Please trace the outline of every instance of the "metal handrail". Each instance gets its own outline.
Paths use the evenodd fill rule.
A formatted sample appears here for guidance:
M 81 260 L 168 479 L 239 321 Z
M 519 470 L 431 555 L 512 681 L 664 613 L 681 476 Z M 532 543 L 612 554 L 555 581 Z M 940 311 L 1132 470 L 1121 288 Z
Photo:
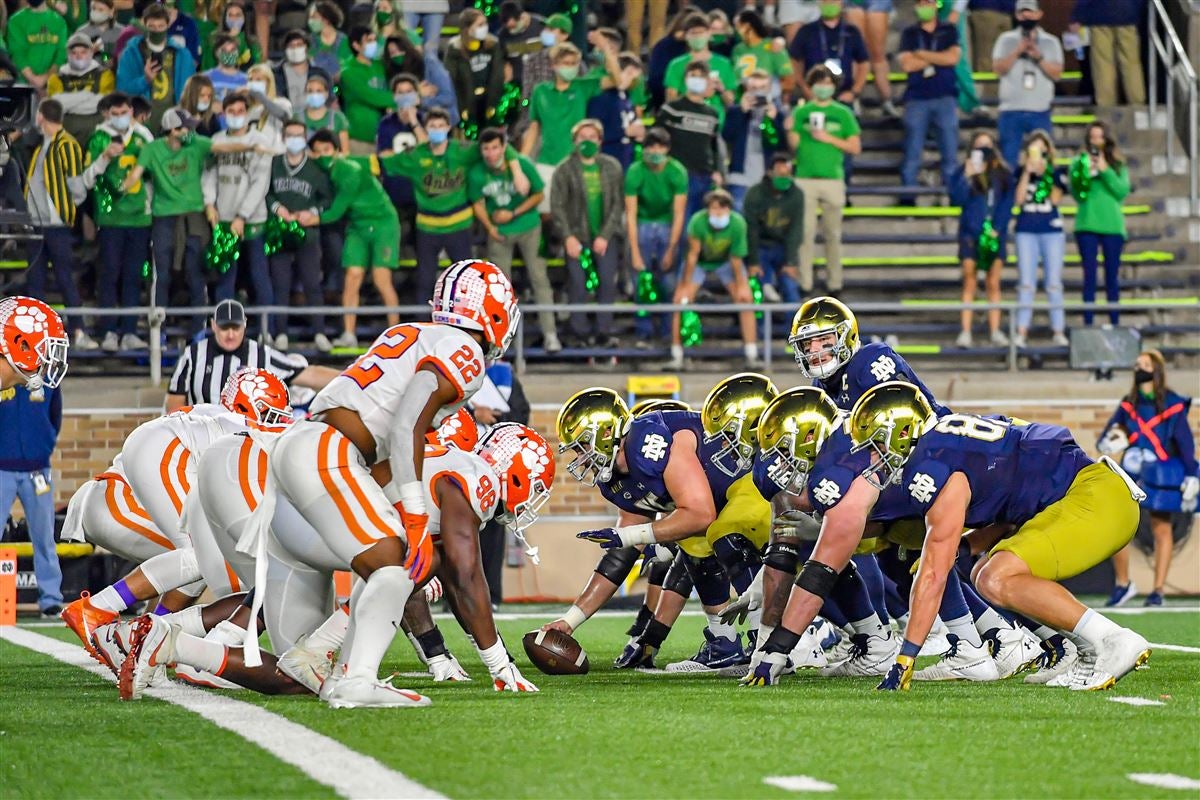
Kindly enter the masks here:
M 1148 71 L 1149 75 L 1149 102 L 1150 122 L 1153 127 L 1157 106 L 1157 89 L 1158 67 L 1161 60 L 1167 79 L 1166 102 L 1169 125 L 1167 140 L 1167 167 L 1170 174 L 1174 155 L 1174 135 L 1176 131 L 1175 100 L 1176 74 L 1181 72 L 1187 96 L 1187 117 L 1185 121 L 1189 164 L 1189 197 L 1191 214 L 1200 216 L 1200 148 L 1198 144 L 1198 110 L 1200 91 L 1196 72 L 1161 0 L 1149 0 L 1147 7 L 1148 22 L 1147 29 L 1150 47 Z M 1159 32 L 1159 24 L 1166 30 L 1165 41 Z

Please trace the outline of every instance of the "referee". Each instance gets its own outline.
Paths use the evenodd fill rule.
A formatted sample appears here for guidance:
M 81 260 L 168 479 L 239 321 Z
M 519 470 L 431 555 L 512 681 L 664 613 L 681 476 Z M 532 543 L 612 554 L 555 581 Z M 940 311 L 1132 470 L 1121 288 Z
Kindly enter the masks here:
M 211 335 L 189 345 L 178 362 L 166 396 L 166 412 L 170 413 L 188 405 L 219 402 L 222 389 L 231 374 L 242 367 L 266 368 L 290 386 L 318 391 L 341 373 L 337 370 L 320 366 L 310 366 L 305 358 L 297 354 L 287 354 L 246 338 L 247 313 L 237 300 L 226 299 L 217 304 L 211 320 Z

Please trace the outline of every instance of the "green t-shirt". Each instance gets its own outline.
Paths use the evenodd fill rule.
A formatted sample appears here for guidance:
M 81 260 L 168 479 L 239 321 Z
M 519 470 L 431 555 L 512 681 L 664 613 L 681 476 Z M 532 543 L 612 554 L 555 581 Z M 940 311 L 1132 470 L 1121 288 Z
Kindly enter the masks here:
M 416 197 L 418 230 L 433 233 L 448 233 L 469 229 L 474 217 L 468 201 L 468 172 L 482 160 L 478 146 L 475 142 L 450 141 L 441 156 L 434 154 L 428 142 L 379 160 L 386 174 L 398 175 L 409 178 L 412 182 Z M 505 153 L 506 162 L 517 154 L 510 146 Z
M 599 165 L 593 162 L 592 164 L 581 164 L 586 197 L 588 218 L 591 236 L 594 237 L 598 235 L 603 223 L 604 199 L 602 189 Z
M 388 223 L 398 226 L 398 215 L 380 181 L 372 173 L 370 167 L 353 158 L 334 156 L 329 171 L 333 192 L 333 200 L 330 206 L 319 215 L 322 224 L 335 222 L 345 216 L 349 227 L 359 226 L 368 227 L 375 223 Z
M 349 121 L 341 111 L 327 108 L 320 109 L 325 114 L 317 120 L 309 116 L 310 109 L 306 109 L 301 117 L 309 133 L 324 129 L 328 129 L 336 135 L 349 130 Z
M 468 197 L 473 203 L 483 198 L 489 217 L 497 210 L 515 211 L 528 197 L 517 193 L 513 185 L 510 168 L 505 161 L 499 170 L 492 170 L 485 162 L 481 161 L 470 169 L 468 177 Z M 507 222 L 496 225 L 501 234 L 506 236 L 523 234 L 537 227 L 541 220 L 535 207 Z M 523 156 L 518 156 L 522 171 L 529 181 L 531 194 L 544 191 L 544 183 L 531 162 Z
M 207 157 L 213 145 L 210 138 L 194 135 L 189 143 L 181 147 L 178 151 L 171 149 L 168 138 L 158 139 L 145 145 L 142 149 L 137 163 L 143 167 L 153 182 L 152 213 L 155 217 L 170 216 L 203 211 L 204 207 L 201 179 Z
M 42 76 L 53 68 L 66 63 L 66 43 L 68 36 L 67 24 L 59 14 L 51 9 L 39 10 L 24 8 L 13 15 L 9 21 L 6 41 L 9 54 L 17 70 L 17 79 L 22 80 L 20 73 L 26 66 Z
M 702 245 L 697 266 L 706 271 L 717 269 L 727 263 L 732 257 L 745 258 L 748 252 L 746 223 L 744 217 L 735 211 L 730 211 L 730 223 L 724 228 L 718 231 L 710 226 L 707 210 L 702 210 L 693 214 L 687 225 L 687 234 L 689 239 L 698 239 Z
M 668 223 L 672 221 L 673 215 L 674 197 L 681 195 L 686 196 L 688 187 L 688 177 L 686 169 L 678 160 L 669 157 L 661 170 L 656 172 L 650 168 L 641 160 L 633 162 L 626 173 L 625 184 L 625 195 L 638 197 L 637 217 L 638 221 Z
M 378 126 L 383 116 L 396 108 L 394 98 L 388 86 L 385 70 L 381 62 L 375 61 L 365 64 L 356 58 L 344 64 L 339 81 L 341 103 L 348 121 L 350 139 L 375 145 Z
M 570 129 L 577 123 L 586 118 L 588 102 L 602 91 L 600 77 L 587 76 L 575 79 L 565 91 L 558 91 L 553 80 L 540 83 L 535 86 L 530 98 L 530 120 L 540 122 L 542 146 L 536 160 L 539 164 L 558 165 L 570 155 L 574 147 Z
M 770 39 L 764 39 L 756 45 L 749 45 L 743 42 L 733 49 L 733 69 L 740 81 L 756 69 L 760 69 L 773 78 L 792 74 L 792 61 L 785 51 L 772 48 Z
M 686 94 L 686 68 L 696 58 L 689 52 L 672 60 L 668 65 L 664 82 L 666 88 L 674 89 L 681 95 Z M 710 72 L 716 71 L 726 91 L 738 91 L 738 81 L 731 61 L 726 57 L 713 53 L 707 60 Z M 725 109 L 720 93 L 715 92 L 705 101 L 717 111 L 722 125 L 724 121 Z
M 118 191 L 129 170 L 137 164 L 140 154 L 149 141 L 136 131 L 130 135 L 122 155 L 110 160 L 105 172 L 97 178 L 95 210 L 97 224 L 101 227 L 148 227 L 151 223 L 151 217 L 147 207 L 147 195 L 144 181 L 139 181 L 127 194 Z M 90 165 L 96 161 L 113 140 L 113 136 L 103 128 L 97 128 L 87 142 L 86 164 Z M 106 209 L 100 198 L 107 193 L 111 198 L 111 206 Z
M 845 140 L 860 133 L 860 127 L 852 110 L 847 106 L 835 101 L 826 106 L 820 106 L 813 102 L 809 102 L 796 108 L 793 113 L 794 130 L 799 136 L 796 158 L 795 175 L 800 178 L 829 179 L 844 180 L 844 153 L 833 145 L 816 141 L 812 136 L 813 115 L 820 115 L 825 130 L 833 137 Z

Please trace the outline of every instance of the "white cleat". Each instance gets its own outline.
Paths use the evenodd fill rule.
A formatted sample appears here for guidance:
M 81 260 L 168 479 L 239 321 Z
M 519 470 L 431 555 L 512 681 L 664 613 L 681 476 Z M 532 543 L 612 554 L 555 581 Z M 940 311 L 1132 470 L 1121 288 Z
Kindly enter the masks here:
M 963 680 L 979 682 L 997 681 L 1000 676 L 997 666 L 985 644 L 974 646 L 964 641 L 953 638 L 950 643 L 950 648 L 943 653 L 939 661 L 914 673 L 913 680 L 922 681 L 940 681 Z
M 114 674 L 119 676 L 121 666 L 125 659 L 126 653 L 125 647 L 118 635 L 118 630 L 121 623 L 109 623 L 94 630 L 92 634 L 92 644 L 101 659 L 110 669 Z
M 327 701 L 331 708 L 388 707 L 422 707 L 431 705 L 430 699 L 408 689 L 398 689 L 389 682 L 376 680 L 366 677 L 357 677 L 352 676 L 341 678 L 329 693 Z
M 119 674 L 119 692 L 122 700 L 139 699 L 144 689 L 149 686 L 157 667 L 164 666 L 174 661 L 174 643 L 180 629 L 154 615 L 144 615 L 134 620 L 127 653 Z
M 793 674 L 802 669 L 823 669 L 829 665 L 828 657 L 820 645 L 820 637 L 810 625 L 794 649 L 788 654 L 788 662 L 781 675 Z
M 321 701 L 328 702 L 330 695 L 337 684 L 345 675 L 345 665 L 340 666 L 335 663 L 332 668 L 330 675 L 324 681 L 321 686 L 318 696 Z
M 175 668 L 176 677 L 187 684 L 199 687 L 232 690 L 243 690 L 245 688 L 213 673 L 195 668 L 189 665 L 177 664 Z
M 940 656 L 950 648 L 951 644 L 949 640 L 944 633 L 936 632 L 931 631 L 920 651 L 918 656 Z
M 984 643 L 988 648 L 996 664 L 1001 679 L 1007 678 L 1020 672 L 1023 666 L 1035 659 L 1042 653 L 1038 641 L 1026 633 L 1022 628 L 994 628 L 983 635 Z
M 1034 671 L 1023 679 L 1026 684 L 1047 685 L 1071 669 L 1077 657 L 1077 650 L 1074 644 L 1069 640 L 1064 639 L 1062 651 L 1044 651 L 1036 658 L 1022 665 L 1022 669 Z
M 888 630 L 884 636 L 873 636 L 866 634 L 854 634 L 849 640 L 847 657 L 838 664 L 830 660 L 831 666 L 821 669 L 820 674 L 825 677 L 867 677 L 886 675 L 900 648 L 900 640 Z
M 300 636 L 292 646 L 279 657 L 277 664 L 277 670 L 298 683 L 303 685 L 315 694 L 320 694 L 323 685 L 330 675 L 334 666 L 331 651 L 320 652 L 307 647 L 307 636 Z
M 1070 689 L 1078 691 L 1097 691 L 1111 689 L 1122 677 L 1146 664 L 1152 652 L 1147 640 L 1135 632 L 1128 629 L 1120 628 L 1103 639 L 1090 676 L 1085 680 L 1072 682 Z
M 1097 652 L 1090 650 L 1077 650 L 1075 658 L 1067 669 L 1049 681 L 1044 685 L 1060 688 L 1069 688 L 1077 684 L 1085 685 L 1090 681 L 1097 658 Z

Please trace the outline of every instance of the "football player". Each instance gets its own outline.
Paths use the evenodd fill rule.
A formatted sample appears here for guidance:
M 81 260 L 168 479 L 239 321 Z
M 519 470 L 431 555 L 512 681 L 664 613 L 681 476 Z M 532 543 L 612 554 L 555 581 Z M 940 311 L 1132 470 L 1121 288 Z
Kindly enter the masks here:
M 62 320 L 54 309 L 39 300 L 21 295 L 0 299 L 0 355 L 5 356 L 0 362 L 0 389 L 10 389 L 15 386 L 25 386 L 31 400 L 39 401 L 45 398 L 43 387 L 56 388 L 67 374 L 67 351 L 70 345 Z

